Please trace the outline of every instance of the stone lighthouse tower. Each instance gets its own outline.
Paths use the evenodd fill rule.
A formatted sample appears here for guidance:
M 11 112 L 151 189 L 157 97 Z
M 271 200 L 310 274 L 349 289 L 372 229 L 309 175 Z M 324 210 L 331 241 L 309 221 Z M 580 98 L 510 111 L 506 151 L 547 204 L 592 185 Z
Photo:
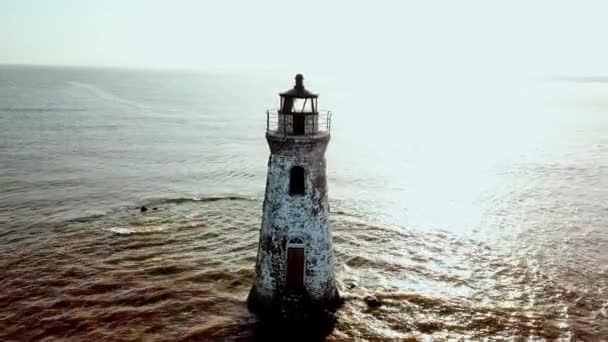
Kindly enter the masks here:
M 249 309 L 261 315 L 280 315 L 301 318 L 320 312 L 326 312 L 336 308 L 339 301 L 339 295 L 336 287 L 329 216 L 325 154 L 330 137 L 331 112 L 320 112 L 317 103 L 318 95 L 305 89 L 302 75 L 297 74 L 294 88 L 280 94 L 280 103 L 278 111 L 267 111 L 267 125 L 266 138 L 270 149 L 265 196 L 256 267 L 256 278 L 248 297 Z

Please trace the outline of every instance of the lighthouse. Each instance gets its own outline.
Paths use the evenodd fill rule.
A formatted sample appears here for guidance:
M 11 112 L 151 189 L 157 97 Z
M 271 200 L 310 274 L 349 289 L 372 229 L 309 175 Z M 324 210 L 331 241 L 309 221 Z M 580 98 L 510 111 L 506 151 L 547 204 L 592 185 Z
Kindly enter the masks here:
M 294 88 L 280 94 L 279 110 L 267 110 L 266 139 L 270 149 L 262 220 L 255 271 L 256 277 L 248 297 L 249 309 L 261 316 L 276 316 L 299 319 L 333 311 L 339 304 L 339 296 L 336 286 L 329 215 L 325 152 L 330 140 L 331 112 L 318 110 L 318 96 L 305 88 L 303 75 L 297 74 Z

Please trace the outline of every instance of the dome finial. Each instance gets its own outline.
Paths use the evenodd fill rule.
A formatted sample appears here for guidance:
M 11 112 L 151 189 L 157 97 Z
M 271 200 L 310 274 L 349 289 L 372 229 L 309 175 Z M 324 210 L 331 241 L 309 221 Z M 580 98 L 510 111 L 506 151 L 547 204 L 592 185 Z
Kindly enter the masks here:
M 300 88 L 298 89 L 304 88 L 303 82 L 304 78 L 302 74 L 297 74 L 295 78 L 296 83 L 294 87 L 295 88 Z

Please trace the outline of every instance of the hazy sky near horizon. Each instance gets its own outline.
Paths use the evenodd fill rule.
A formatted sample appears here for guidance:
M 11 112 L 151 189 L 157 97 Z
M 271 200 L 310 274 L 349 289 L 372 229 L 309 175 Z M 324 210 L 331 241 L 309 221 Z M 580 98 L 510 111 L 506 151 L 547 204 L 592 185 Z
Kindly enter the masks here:
M 604 1 L 412 1 L 293 1 L 277 0 L 233 1 L 178 0 L 170 1 L 135 0 L 0 0 L 0 64 L 34 64 L 219 69 L 281 70 L 285 69 L 352 70 L 393 70 L 424 74 L 512 73 L 545 76 L 608 75 L 608 46 L 605 42 L 608 31 L 608 2 Z

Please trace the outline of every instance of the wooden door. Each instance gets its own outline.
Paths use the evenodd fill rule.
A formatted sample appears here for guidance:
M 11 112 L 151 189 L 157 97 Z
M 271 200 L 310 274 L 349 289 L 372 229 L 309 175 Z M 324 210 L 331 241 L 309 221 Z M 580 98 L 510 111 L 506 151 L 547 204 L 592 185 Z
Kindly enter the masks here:
M 294 115 L 293 118 L 293 134 L 296 135 L 301 135 L 305 134 L 305 116 L 303 115 Z
M 289 290 L 296 291 L 302 290 L 304 287 L 305 258 L 304 247 L 302 246 L 289 246 L 287 252 L 287 287 Z

